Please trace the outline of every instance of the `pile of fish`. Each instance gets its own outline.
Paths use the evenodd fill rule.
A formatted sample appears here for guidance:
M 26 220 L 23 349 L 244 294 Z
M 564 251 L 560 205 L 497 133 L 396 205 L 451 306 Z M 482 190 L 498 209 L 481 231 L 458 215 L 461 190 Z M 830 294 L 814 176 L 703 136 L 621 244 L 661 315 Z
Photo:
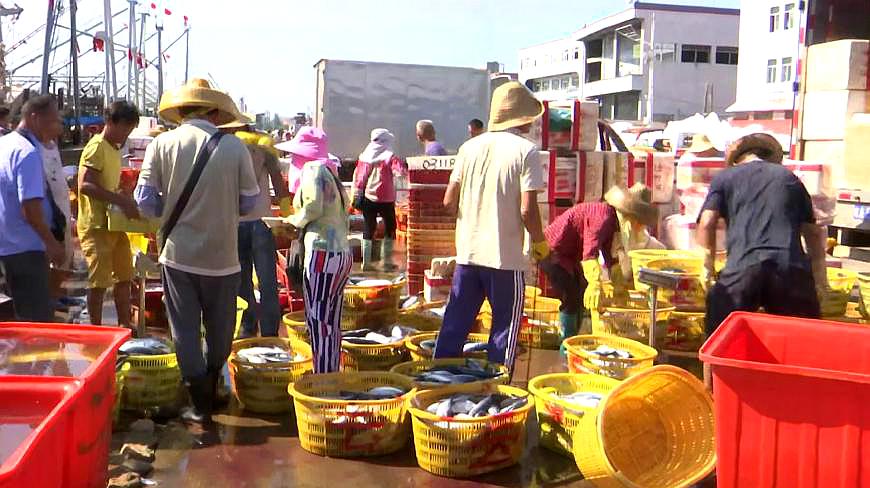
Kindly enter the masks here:
M 241 361 L 246 363 L 253 364 L 287 363 L 305 360 L 306 358 L 303 354 L 299 353 L 294 354 L 291 350 L 277 346 L 256 346 L 247 348 L 241 349 L 236 353 L 236 357 Z
M 469 419 L 490 416 L 513 411 L 525 406 L 528 401 L 525 397 L 501 394 L 476 395 L 462 394 L 455 394 L 449 397 L 444 398 L 433 403 L 426 408 L 428 413 L 444 418 Z
M 587 349 L 587 351 L 606 359 L 630 359 L 634 356 L 629 352 L 624 350 L 618 349 L 603 345 L 599 345 L 594 349 Z
M 490 380 L 502 376 L 503 372 L 485 366 L 479 362 L 469 359 L 462 365 L 438 365 L 434 366 L 428 370 L 418 373 L 415 377 L 416 381 L 424 383 L 430 383 L 442 385 L 459 384 Z
M 359 345 L 381 345 L 392 344 L 403 341 L 406 336 L 417 333 L 417 329 L 396 325 L 384 330 L 377 331 L 366 328 L 350 331 L 343 332 L 342 337 L 343 342 Z
M 360 401 L 385 400 L 399 397 L 407 393 L 407 390 L 401 388 L 390 386 L 378 386 L 365 391 L 350 391 L 342 390 L 336 393 L 323 395 L 317 395 L 318 398 L 339 400 L 348 401 Z
M 488 349 L 488 343 L 484 343 L 470 340 L 467 340 L 463 346 L 463 353 L 486 352 Z M 436 339 L 430 339 L 421 341 L 419 345 L 423 350 L 427 351 L 430 355 L 434 353 L 437 337 L 436 335 Z
M 588 392 L 576 392 L 571 394 L 553 395 L 557 398 L 568 403 L 570 403 L 579 407 L 592 408 L 596 408 L 604 398 L 604 396 L 598 393 Z
M 374 279 L 363 276 L 351 276 L 348 280 L 349 284 L 353 286 L 370 287 L 374 287 L 387 286 L 400 283 L 405 279 L 405 275 L 401 274 L 391 280 L 383 279 Z
M 172 348 L 169 343 L 161 339 L 149 338 L 135 338 L 127 341 L 120 346 L 117 354 L 116 365 L 116 370 L 120 370 L 130 356 L 152 356 L 169 354 L 173 352 Z

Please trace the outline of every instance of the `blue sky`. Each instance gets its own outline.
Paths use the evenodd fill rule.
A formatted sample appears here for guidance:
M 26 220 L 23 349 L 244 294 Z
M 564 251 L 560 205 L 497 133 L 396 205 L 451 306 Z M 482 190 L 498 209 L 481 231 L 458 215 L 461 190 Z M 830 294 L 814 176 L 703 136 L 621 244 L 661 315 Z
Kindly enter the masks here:
M 173 13 L 164 19 L 164 46 L 175 39 L 183 29 L 182 14 L 191 18 L 191 76 L 211 77 L 235 98 L 244 97 L 251 111 L 271 111 L 286 115 L 311 109 L 314 97 L 314 63 L 322 58 L 483 67 L 487 61 L 500 61 L 509 72 L 517 70 L 517 49 L 562 37 L 595 19 L 627 8 L 628 2 L 623 0 L 237 0 L 153 0 Z M 15 25 L 3 24 L 6 43 L 10 45 L 45 22 L 45 0 L 18 0 L 26 11 Z M 183 81 L 184 45 L 182 40 L 169 51 L 165 67 L 167 88 Z M 79 24 L 102 16 L 102 0 L 79 0 Z M 40 50 L 44 37 L 40 36 L 10 55 L 12 65 Z M 739 8 L 739 0 L 668 1 L 672 3 Z M 97 52 L 83 57 L 81 70 L 86 73 L 101 71 L 102 59 Z M 127 0 L 112 0 L 113 10 L 127 6 Z M 116 31 L 127 22 L 125 15 L 115 23 Z M 39 66 L 27 67 L 27 74 L 39 74 Z M 126 67 L 120 67 L 118 77 L 126 79 Z M 142 0 L 143 8 L 149 9 L 152 0 Z M 157 48 L 155 43 L 147 48 L 153 56 Z M 91 47 L 80 41 L 82 50 Z

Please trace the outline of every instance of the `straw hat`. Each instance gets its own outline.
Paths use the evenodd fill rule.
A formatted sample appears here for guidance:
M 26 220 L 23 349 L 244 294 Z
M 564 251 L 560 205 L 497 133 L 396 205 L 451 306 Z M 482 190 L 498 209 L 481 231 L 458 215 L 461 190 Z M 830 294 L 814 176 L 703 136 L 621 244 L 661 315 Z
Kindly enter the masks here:
M 710 141 L 709 137 L 705 134 L 695 134 L 692 139 L 692 143 L 686 150 L 687 152 L 696 153 L 701 153 L 715 148 L 714 144 Z
M 253 114 L 240 112 L 238 118 L 232 122 L 220 125 L 219 128 L 224 129 L 242 128 L 256 124 L 256 118 Z
M 529 90 L 519 82 L 512 81 L 499 86 L 492 94 L 488 131 L 502 131 L 532 123 L 540 117 L 544 111 L 543 104 L 535 98 Z
M 656 223 L 658 218 L 658 208 L 652 204 L 652 195 L 650 189 L 641 183 L 637 183 L 627 190 L 617 186 L 613 186 L 606 194 L 604 198 L 606 202 L 617 210 L 631 218 L 648 225 L 652 225 Z
M 220 114 L 216 124 L 220 125 L 232 123 L 240 117 L 234 101 L 224 92 L 211 88 L 207 80 L 195 78 L 191 80 L 186 84 L 162 94 L 158 111 L 160 118 L 179 125 L 183 120 L 179 109 L 200 107 L 212 110 L 217 110 Z
M 782 146 L 777 139 L 770 135 L 765 133 L 753 133 L 737 140 L 729 146 L 726 161 L 729 166 L 738 165 L 747 154 L 753 154 L 763 161 L 780 164 L 784 156 L 784 151 Z

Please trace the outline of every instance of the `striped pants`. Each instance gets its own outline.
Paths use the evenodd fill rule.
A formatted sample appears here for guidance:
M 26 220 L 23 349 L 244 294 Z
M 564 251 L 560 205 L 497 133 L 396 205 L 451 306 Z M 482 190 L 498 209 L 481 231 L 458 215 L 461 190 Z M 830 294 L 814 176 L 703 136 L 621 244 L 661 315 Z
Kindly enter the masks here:
M 489 341 L 488 361 L 504 364 L 513 373 L 518 337 L 522 321 L 525 287 L 522 271 L 502 270 L 473 265 L 457 265 L 453 277 L 451 292 L 441 330 L 438 336 L 434 356 L 438 358 L 461 357 L 464 343 L 476 319 L 484 299 L 488 299 L 491 305 L 493 318 Z
M 340 323 L 343 305 L 343 291 L 348 281 L 353 262 L 350 252 L 332 252 L 320 250 L 313 250 L 305 267 L 304 282 L 304 297 L 306 316 L 306 322 L 313 353 L 314 373 L 338 372 L 340 364 L 341 340 Z

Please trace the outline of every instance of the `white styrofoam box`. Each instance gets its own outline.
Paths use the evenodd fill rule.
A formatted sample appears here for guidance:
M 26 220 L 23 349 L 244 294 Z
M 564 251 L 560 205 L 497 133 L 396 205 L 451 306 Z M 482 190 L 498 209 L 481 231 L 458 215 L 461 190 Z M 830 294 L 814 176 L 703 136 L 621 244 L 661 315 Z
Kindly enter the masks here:
M 429 302 L 446 301 L 450 295 L 452 280 L 451 278 L 446 278 L 433 274 L 431 270 L 426 270 L 424 273 L 424 301 Z
M 650 187 L 652 193 L 653 203 L 667 203 L 673 201 L 674 179 L 675 168 L 674 165 L 675 159 L 672 153 L 638 151 L 633 153 L 635 160 L 635 182 L 639 182 L 647 184 L 646 174 L 647 168 L 652 168 L 652 181 Z
M 542 164 L 545 164 L 544 171 L 546 187 L 547 189 L 543 196 L 540 192 L 538 199 L 539 203 L 551 203 L 558 199 L 574 199 L 576 191 L 577 177 L 577 158 L 574 156 L 557 156 L 555 152 L 549 152 L 545 163 L 542 157 Z
M 605 156 L 605 152 L 588 151 L 581 151 L 577 153 L 578 162 L 576 192 L 574 202 L 583 202 L 600 201 L 603 197 L 604 166 Z
M 837 140 L 844 139 L 848 122 L 854 114 L 870 112 L 870 98 L 867 91 L 859 90 L 837 90 L 835 91 L 827 91 L 809 92 L 805 95 L 803 111 L 803 126 L 802 139 L 809 140 Z
M 614 152 L 610 151 L 605 153 L 604 190 L 605 194 L 611 187 L 616 186 L 626 187 L 627 181 L 627 173 L 630 153 Z
M 696 218 L 689 215 L 672 215 L 664 219 L 662 241 L 669 249 L 684 250 L 690 250 L 701 249 L 697 242 L 697 227 Z M 719 227 L 717 228 L 716 245 L 718 250 L 725 250 L 726 240 L 726 232 L 724 221 L 720 221 Z
M 599 106 L 598 102 L 577 101 L 575 105 L 574 128 L 572 139 L 575 150 L 582 151 L 594 151 L 598 144 L 598 126 Z
M 144 159 L 145 152 L 148 146 L 154 138 L 147 135 L 130 135 L 126 142 L 126 150 L 125 154 L 129 154 L 131 159 L 137 159 L 141 160 Z
M 682 207 L 682 214 L 683 214 L 695 219 L 699 216 L 709 190 L 709 187 L 705 185 L 699 185 L 679 192 L 679 200 Z
M 845 169 L 845 161 L 846 145 L 844 140 L 833 140 L 829 141 L 801 141 L 803 148 L 803 158 L 808 161 L 815 161 L 822 162 L 829 165 L 831 169 L 831 183 L 834 188 L 847 188 L 849 179 L 846 174 Z
M 808 50 L 806 67 L 807 71 L 806 86 L 808 91 L 843 90 L 865 90 L 870 89 L 868 74 L 868 58 L 870 58 L 870 41 L 862 39 L 848 39 L 811 45 Z
M 822 195 L 833 196 L 834 192 L 831 175 L 831 165 L 807 160 L 803 161 L 798 161 L 787 159 L 782 160 L 783 166 L 793 172 L 801 181 L 811 196 Z
M 430 271 L 433 276 L 442 277 L 448 277 L 453 275 L 456 263 L 456 257 L 447 257 L 443 258 L 433 258 L 430 265 Z
M 870 114 L 862 113 L 853 115 L 847 126 L 843 164 L 840 165 L 839 188 L 870 190 L 870 164 L 868 164 L 868 154 L 870 154 Z
M 676 188 L 679 190 L 685 190 L 690 189 L 699 185 L 704 186 L 708 186 L 712 181 L 715 175 L 728 167 L 724 158 L 698 158 L 690 153 L 685 153 L 680 159 L 677 164 L 676 173 Z
M 542 150 L 539 153 L 539 160 L 543 170 L 542 172 L 544 181 L 545 190 L 538 193 L 538 203 L 546 203 L 551 202 L 551 197 L 548 190 L 550 159 L 550 152 Z

